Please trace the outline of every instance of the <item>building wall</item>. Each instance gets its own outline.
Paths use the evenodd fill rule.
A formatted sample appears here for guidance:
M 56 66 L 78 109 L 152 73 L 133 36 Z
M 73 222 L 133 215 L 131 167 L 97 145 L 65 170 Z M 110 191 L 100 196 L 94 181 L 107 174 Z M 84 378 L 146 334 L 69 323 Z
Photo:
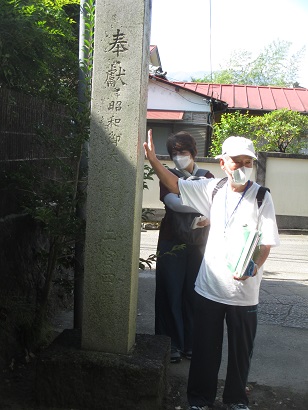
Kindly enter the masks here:
M 148 86 L 148 101 L 147 108 L 149 109 L 181 111 L 207 112 L 211 112 L 209 100 L 204 97 L 194 93 L 188 90 L 187 91 L 166 83 L 164 83 L 154 79 L 150 79 Z
M 164 117 L 152 119 L 148 119 L 147 126 L 153 129 L 153 136 L 157 154 L 162 155 L 167 155 L 166 142 L 168 136 L 179 131 L 187 131 L 195 138 L 197 145 L 198 152 L 200 156 L 207 156 L 210 143 L 210 139 L 212 127 L 211 119 L 212 115 L 211 103 L 209 99 L 202 95 L 196 94 L 190 90 L 186 90 L 167 83 L 154 78 L 150 78 L 148 88 L 148 99 L 147 108 L 150 110 L 173 111 L 179 111 L 183 112 L 183 118 L 175 120 L 168 118 L 168 114 Z
M 308 171 L 308 163 L 307 159 L 282 158 L 268 157 L 266 165 L 266 186 L 271 187 L 271 192 L 275 201 L 276 212 L 281 215 L 287 215 L 308 216 L 308 185 L 307 181 Z
M 258 153 L 259 160 L 255 167 L 252 179 L 270 188 L 274 203 L 278 225 L 279 229 L 308 229 L 308 186 L 307 182 L 308 168 L 308 155 L 295 155 L 276 153 Z M 159 201 L 159 185 L 157 177 L 155 175 L 154 180 L 148 182 L 149 190 L 144 190 L 143 199 L 143 207 L 148 208 L 155 209 L 158 219 L 163 215 L 164 208 L 163 203 Z M 220 168 L 219 161 L 212 158 L 197 158 L 197 163 L 200 168 L 208 169 L 218 178 L 226 176 Z M 173 162 L 166 156 L 160 156 L 160 161 L 170 167 L 174 167 Z

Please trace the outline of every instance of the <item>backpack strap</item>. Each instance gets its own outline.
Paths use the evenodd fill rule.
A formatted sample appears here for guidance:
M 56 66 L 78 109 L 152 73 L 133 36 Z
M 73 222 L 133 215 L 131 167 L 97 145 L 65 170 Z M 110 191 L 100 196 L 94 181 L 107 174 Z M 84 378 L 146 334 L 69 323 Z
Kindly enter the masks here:
M 209 171 L 210 170 L 202 169 L 198 168 L 195 175 L 191 177 L 194 179 L 200 179 L 197 177 L 205 176 Z M 180 178 L 188 179 L 186 178 L 188 177 L 183 177 L 183 174 L 178 170 L 174 168 L 168 168 L 168 170 L 172 172 L 174 174 Z
M 228 177 L 225 177 L 223 178 L 219 181 L 218 182 L 215 187 L 212 193 L 212 202 L 214 198 L 214 197 L 219 189 L 223 187 L 226 183 L 228 179 Z
M 180 178 L 183 177 L 182 173 L 176 169 L 174 168 L 168 168 L 168 170 Z
M 198 168 L 196 172 L 195 176 L 199 177 L 202 176 L 202 177 L 206 176 L 206 174 L 210 171 L 206 169 L 202 169 Z
M 262 186 L 260 186 L 257 193 L 256 197 L 258 205 L 258 208 L 260 208 L 262 204 L 266 191 L 270 192 L 270 189 L 266 187 Z

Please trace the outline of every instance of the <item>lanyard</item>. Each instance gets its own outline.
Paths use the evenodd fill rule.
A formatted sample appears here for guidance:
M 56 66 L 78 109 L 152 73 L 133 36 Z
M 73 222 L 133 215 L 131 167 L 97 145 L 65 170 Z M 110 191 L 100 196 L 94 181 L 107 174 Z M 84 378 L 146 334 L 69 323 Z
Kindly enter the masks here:
M 229 224 L 231 219 L 237 210 L 248 189 L 250 184 L 250 182 L 248 179 L 247 184 L 238 202 L 233 211 L 228 219 L 227 218 L 227 200 L 228 184 L 226 188 L 225 201 L 225 227 L 224 231 L 225 231 Z

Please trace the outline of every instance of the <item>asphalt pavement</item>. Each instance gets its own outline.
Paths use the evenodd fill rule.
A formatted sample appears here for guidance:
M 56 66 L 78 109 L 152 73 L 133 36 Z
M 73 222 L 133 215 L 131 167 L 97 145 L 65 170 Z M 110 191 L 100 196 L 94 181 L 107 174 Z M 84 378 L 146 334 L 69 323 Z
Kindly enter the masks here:
M 285 387 L 301 393 L 308 393 L 308 235 L 297 234 L 293 235 L 280 233 L 280 247 L 273 248 L 265 264 L 263 279 L 261 283 L 257 333 L 249 378 L 249 382 L 272 387 Z M 137 315 L 137 334 L 154 334 L 155 262 L 151 268 L 139 272 L 138 304 Z M 148 230 L 141 233 L 140 257 L 147 259 L 149 255 L 155 254 L 158 236 L 158 230 Z M 73 327 L 73 311 L 64 311 L 55 319 L 54 326 L 57 331 Z M 183 380 L 187 380 L 190 360 L 183 359 L 180 363 L 170 365 L 170 376 L 183 377 Z M 224 380 L 226 372 L 226 345 L 225 343 L 219 378 Z
M 258 328 L 249 378 L 249 382 L 274 387 L 287 387 L 302 393 L 308 392 L 308 241 L 308 235 L 299 234 L 293 235 L 280 233 L 280 239 L 281 243 L 279 247 L 273 248 L 265 265 L 263 279 L 261 284 L 258 320 Z M 139 272 L 138 314 L 137 321 L 137 333 L 154 334 L 155 263 L 151 268 Z M 148 230 L 141 233 L 140 257 L 145 259 L 156 252 L 158 230 Z M 188 377 L 189 361 L 183 359 L 181 363 L 170 365 L 170 373 L 179 376 Z M 219 377 L 225 380 L 226 368 L 226 345 L 224 345 L 223 357 Z

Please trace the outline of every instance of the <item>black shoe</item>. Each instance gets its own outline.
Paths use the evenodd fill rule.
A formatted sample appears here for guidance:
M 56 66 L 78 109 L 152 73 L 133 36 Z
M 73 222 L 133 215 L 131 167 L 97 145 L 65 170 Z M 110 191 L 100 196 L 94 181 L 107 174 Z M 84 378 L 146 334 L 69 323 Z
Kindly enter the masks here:
M 170 358 L 170 363 L 177 363 L 181 362 L 181 355 L 179 351 L 177 349 L 173 348 L 171 349 Z
M 247 406 L 244 404 L 238 403 L 240 404 L 230 404 L 227 406 L 227 410 L 249 410 L 248 406 Z
M 191 360 L 192 356 L 192 350 L 186 350 L 188 351 L 181 352 L 183 357 L 188 358 L 186 359 Z

